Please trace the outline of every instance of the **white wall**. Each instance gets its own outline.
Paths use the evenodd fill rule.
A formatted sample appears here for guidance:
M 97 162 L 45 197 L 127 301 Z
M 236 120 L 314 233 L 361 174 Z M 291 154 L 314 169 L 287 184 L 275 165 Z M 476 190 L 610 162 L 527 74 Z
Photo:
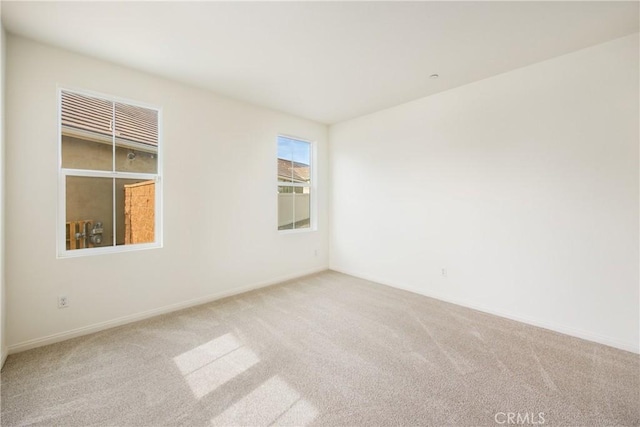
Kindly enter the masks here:
M 2 367 L 7 356 L 8 350 L 6 336 L 6 309 L 5 286 L 5 253 L 4 222 L 5 202 L 4 204 L 5 160 L 5 63 L 6 41 L 5 31 L 3 26 L 0 22 L 0 368 Z
M 12 303 L 8 306 L 7 332 L 10 353 L 136 318 L 177 306 L 328 268 L 327 200 L 327 126 L 227 99 L 211 93 L 9 35 L 7 45 L 6 222 L 7 299 Z M 163 107 L 164 124 L 164 249 L 56 260 L 57 146 L 56 84 L 105 93 Z M 319 221 L 317 232 L 283 234 L 277 233 L 276 140 L 278 132 L 318 142 Z M 68 294 L 70 307 L 57 309 L 57 295 Z
M 525 321 L 637 352 L 639 347 L 638 156 L 639 131 L 638 38 L 636 34 L 330 127 L 331 154 L 331 268 L 446 300 Z M 441 276 L 441 268 L 447 268 L 448 277 Z

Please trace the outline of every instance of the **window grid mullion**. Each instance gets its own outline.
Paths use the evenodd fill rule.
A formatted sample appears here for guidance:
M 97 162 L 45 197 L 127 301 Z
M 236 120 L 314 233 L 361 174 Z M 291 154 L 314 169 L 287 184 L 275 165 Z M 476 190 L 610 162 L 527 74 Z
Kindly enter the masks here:
M 117 244 L 117 232 L 116 209 L 116 178 L 112 178 L 112 220 L 113 234 L 112 245 L 114 248 Z
M 60 173 L 64 176 L 74 176 L 93 177 L 110 178 L 133 179 L 159 180 L 159 175 L 155 174 L 130 172 L 115 172 L 95 170 L 72 169 L 68 168 L 60 169 Z
M 311 184 L 309 183 L 298 183 L 286 182 L 278 181 L 278 184 L 276 184 L 280 187 L 311 187 Z

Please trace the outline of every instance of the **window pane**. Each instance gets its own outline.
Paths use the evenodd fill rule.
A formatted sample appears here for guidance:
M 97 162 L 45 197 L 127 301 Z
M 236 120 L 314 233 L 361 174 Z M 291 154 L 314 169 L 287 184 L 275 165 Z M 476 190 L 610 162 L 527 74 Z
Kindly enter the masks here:
M 116 245 L 125 245 L 155 242 L 155 182 L 151 180 L 115 179 L 116 203 Z
M 113 167 L 112 133 L 113 103 L 109 101 L 68 92 L 62 92 L 61 109 L 62 168 L 69 168 L 95 170 L 106 170 L 111 171 Z
M 157 173 L 158 141 L 158 112 L 154 110 L 120 103 L 115 104 L 116 161 L 116 170 L 120 171 L 144 173 Z
M 278 186 L 278 229 L 281 230 L 293 229 L 294 225 L 294 187 L 286 186 Z
M 293 182 L 293 176 L 292 178 L 293 169 L 293 165 L 291 161 L 286 159 L 278 158 L 278 182 Z
M 156 233 L 162 231 L 155 229 L 156 218 L 155 205 L 157 176 L 159 169 L 159 110 L 117 102 L 113 98 L 79 94 L 69 91 L 60 91 L 60 134 L 61 169 L 60 174 L 65 176 L 64 203 L 66 207 L 66 250 L 82 249 L 100 246 L 110 246 L 115 249 L 117 245 L 126 245 L 157 242 Z M 89 174 L 80 171 L 92 170 L 97 172 Z M 76 175 L 94 175 L 91 177 L 82 177 Z M 124 172 L 120 176 L 113 172 Z
M 304 187 L 302 193 L 294 193 L 294 201 L 295 205 L 294 210 L 295 220 L 294 227 L 295 229 L 308 228 L 310 227 L 310 187 Z
M 278 181 L 285 182 L 293 182 L 293 164 L 292 160 L 293 156 L 293 141 L 287 138 L 279 137 L 278 140 Z
M 310 228 L 310 187 L 278 186 L 278 229 L 282 230 L 306 228 Z
M 302 182 L 306 183 L 310 182 L 311 147 L 310 143 L 280 136 L 278 139 L 278 181 L 283 182 Z
M 66 248 L 69 250 L 96 247 L 109 246 L 113 245 L 113 179 L 109 178 L 79 177 L 67 176 L 66 181 Z

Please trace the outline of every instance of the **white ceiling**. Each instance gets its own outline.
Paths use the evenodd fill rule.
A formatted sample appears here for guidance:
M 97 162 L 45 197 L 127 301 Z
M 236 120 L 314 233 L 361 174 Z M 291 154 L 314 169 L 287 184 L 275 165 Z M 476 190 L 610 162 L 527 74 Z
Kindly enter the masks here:
M 2 21 L 9 32 L 204 88 L 235 98 L 326 123 L 334 123 L 409 101 L 579 49 L 639 31 L 639 2 L 631 2 L 135 2 L 2 2 Z M 432 73 L 439 73 L 440 79 L 428 79 Z

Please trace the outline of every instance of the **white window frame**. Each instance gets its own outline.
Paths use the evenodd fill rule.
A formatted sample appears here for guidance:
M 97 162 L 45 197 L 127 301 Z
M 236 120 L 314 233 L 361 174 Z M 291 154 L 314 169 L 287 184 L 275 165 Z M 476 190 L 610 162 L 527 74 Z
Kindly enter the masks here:
M 317 231 L 317 180 L 316 167 L 317 149 L 316 142 L 312 140 L 288 134 L 280 133 L 276 137 L 276 160 L 275 158 L 276 167 L 276 231 L 281 234 L 292 234 L 312 232 Z M 278 181 L 277 175 L 278 165 L 278 154 L 277 156 L 278 140 L 281 137 L 296 140 L 310 144 L 310 178 L 311 182 L 309 184 L 288 182 Z M 277 224 L 279 215 L 278 206 L 278 187 L 306 187 L 310 188 L 310 226 L 306 228 L 279 230 Z
M 57 232 L 57 258 L 68 258 L 135 251 L 163 247 L 163 220 L 162 186 L 163 166 L 163 145 L 162 118 L 162 108 L 152 105 L 114 96 L 82 89 L 57 86 L 57 93 L 58 167 L 58 193 Z M 124 104 L 155 110 L 158 114 L 158 135 L 157 168 L 157 174 L 109 171 L 62 168 L 62 92 L 69 92 L 90 97 L 98 98 L 112 102 Z M 154 217 L 155 223 L 155 242 L 124 245 L 116 245 L 115 200 L 115 192 L 113 196 L 113 244 L 109 246 L 66 250 L 66 180 L 68 176 L 108 178 L 153 180 L 155 184 L 155 213 Z M 115 140 L 115 134 L 111 137 Z M 115 157 L 113 161 L 115 166 Z

